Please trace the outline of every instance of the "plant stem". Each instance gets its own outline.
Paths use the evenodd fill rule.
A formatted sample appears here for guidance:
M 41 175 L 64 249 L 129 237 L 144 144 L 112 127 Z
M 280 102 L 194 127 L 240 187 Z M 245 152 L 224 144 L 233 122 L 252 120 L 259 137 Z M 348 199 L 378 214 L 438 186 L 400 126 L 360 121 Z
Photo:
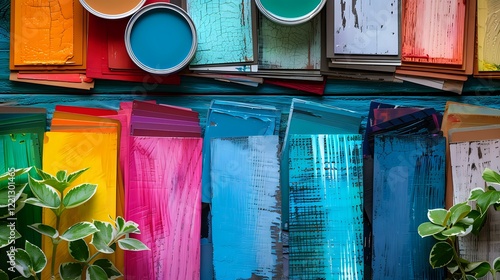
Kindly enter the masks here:
M 53 246 L 52 251 L 51 270 L 51 278 L 54 278 L 55 276 L 55 264 L 57 248 L 59 242 L 54 242 L 54 239 L 52 239 L 52 244 Z M 60 215 L 56 215 L 56 227 L 55 227 L 58 232 L 59 229 L 60 219 Z
M 456 250 L 455 243 L 455 242 L 454 238 L 449 238 L 450 241 L 453 249 L 454 259 L 456 261 L 462 275 L 462 278 L 465 279 L 466 279 L 466 273 L 460 261 L 460 259 Z

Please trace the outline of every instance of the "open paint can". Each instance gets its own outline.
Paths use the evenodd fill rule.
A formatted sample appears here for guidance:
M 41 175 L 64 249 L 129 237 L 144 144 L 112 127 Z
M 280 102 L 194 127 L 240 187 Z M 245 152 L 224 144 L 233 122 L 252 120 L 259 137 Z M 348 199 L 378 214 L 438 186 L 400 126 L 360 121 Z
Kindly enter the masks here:
M 326 3 L 326 0 L 256 0 L 256 4 L 261 13 L 267 18 L 274 22 L 279 23 L 277 24 L 292 25 L 300 24 L 310 20 L 319 13 Z
M 110 19 L 115 19 L 124 18 L 131 15 L 140 9 L 144 4 L 146 0 L 80 0 L 80 2 L 85 9 L 89 12 L 96 16 L 103 18 Z
M 194 56 L 197 46 L 197 36 L 195 26 L 188 14 L 182 9 L 174 4 L 166 3 L 153 3 L 143 7 L 130 18 L 125 31 L 125 43 L 128 54 L 133 62 L 140 68 L 150 73 L 159 74 L 168 74 L 176 72 L 188 65 Z

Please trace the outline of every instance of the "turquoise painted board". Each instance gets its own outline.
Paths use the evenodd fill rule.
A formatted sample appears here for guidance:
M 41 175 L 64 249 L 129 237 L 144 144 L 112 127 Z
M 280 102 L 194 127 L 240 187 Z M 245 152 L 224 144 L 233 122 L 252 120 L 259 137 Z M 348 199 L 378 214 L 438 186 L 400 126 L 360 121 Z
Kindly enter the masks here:
M 363 195 L 362 172 L 362 136 L 358 134 L 346 134 L 344 135 L 292 135 L 290 139 L 289 155 L 290 167 L 290 211 L 289 234 L 289 279 L 305 280 L 310 279 L 320 279 L 359 280 L 363 279 L 364 268 L 363 245 L 364 241 L 363 228 L 363 210 L 362 205 Z
M 247 279 L 282 279 L 282 246 L 280 241 L 281 221 L 281 215 L 279 183 L 278 138 L 277 134 L 267 136 L 255 136 L 235 138 L 212 139 L 211 144 L 212 157 L 211 166 L 213 193 L 212 203 L 213 259 L 215 279 L 220 280 Z
M 373 244 L 372 267 L 373 279 L 412 279 L 416 280 L 427 279 L 444 280 L 444 270 L 434 269 L 429 265 L 429 252 L 436 241 L 432 238 L 421 238 L 417 232 L 418 226 L 423 222 L 427 221 L 427 209 L 444 208 L 445 190 L 445 138 L 440 136 L 418 135 L 401 135 L 399 136 L 379 136 L 375 137 L 374 162 L 373 211 Z
M 203 154 L 202 193 L 202 202 L 206 203 L 210 203 L 211 199 L 210 158 L 210 139 L 214 138 L 231 137 L 237 137 L 263 135 L 273 135 L 279 132 L 281 116 L 281 111 L 272 106 L 217 100 L 213 100 L 209 109 L 204 133 Z
M 361 115 L 355 112 L 319 103 L 294 98 L 292 102 L 281 153 L 281 176 L 282 198 L 282 220 L 284 230 L 288 229 L 288 225 L 289 215 L 288 211 L 289 207 L 289 187 L 288 158 L 289 154 L 288 149 L 290 136 L 293 134 L 355 134 L 359 133 L 361 122 Z
M 311 70 L 320 69 L 321 61 L 321 15 L 319 14 L 311 20 L 299 25 L 283 25 L 274 22 L 261 15 L 259 25 L 259 69 L 273 69 L 277 70 L 296 69 Z
M 187 0 L 187 11 L 193 22 L 197 30 L 197 35 L 198 41 L 197 50 L 191 64 L 192 66 L 234 63 L 247 63 L 252 62 L 257 59 L 254 55 L 254 32 L 256 24 L 253 15 L 252 1 L 248 0 Z
M 486 167 L 496 171 L 500 171 L 500 139 L 489 140 L 473 141 L 453 143 L 449 145 L 450 151 L 451 171 L 453 179 L 453 203 L 458 203 L 466 201 L 470 194 L 470 191 L 475 188 L 485 188 L 485 182 L 481 175 Z M 491 263 L 500 255 L 500 217 L 497 211 L 490 209 L 488 213 L 488 220 L 484 225 L 479 235 L 471 235 L 461 237 L 458 241 L 460 255 L 465 259 L 470 260 L 485 260 Z M 493 279 L 489 273 L 485 280 L 491 280 Z
M 13 133 L 11 134 L 4 134 L 0 135 L 0 174 L 7 172 L 11 168 L 24 168 L 34 166 L 41 168 L 41 148 L 39 140 L 39 135 L 36 133 Z M 14 222 L 18 231 L 21 235 L 21 238 L 17 239 L 13 245 L 17 248 L 24 248 L 25 239 L 36 245 L 41 246 L 41 235 L 26 226 L 36 223 L 42 222 L 41 208 L 31 205 L 26 205 L 21 210 L 12 217 L 5 211 L 1 211 L 0 216 L 6 215 L 7 222 Z M 7 250 L 10 246 L 0 249 L 0 262 L 7 265 Z M 27 183 L 28 179 L 26 174 L 16 178 L 15 184 L 21 184 Z M 33 197 L 28 185 L 23 192 L 29 197 Z M 9 272 L 11 279 L 15 276 L 20 276 L 20 274 L 11 272 L 4 270 L 5 272 Z M 34 170 L 31 170 L 31 175 L 36 177 Z M 1 210 L 7 210 L 7 208 L 1 208 Z

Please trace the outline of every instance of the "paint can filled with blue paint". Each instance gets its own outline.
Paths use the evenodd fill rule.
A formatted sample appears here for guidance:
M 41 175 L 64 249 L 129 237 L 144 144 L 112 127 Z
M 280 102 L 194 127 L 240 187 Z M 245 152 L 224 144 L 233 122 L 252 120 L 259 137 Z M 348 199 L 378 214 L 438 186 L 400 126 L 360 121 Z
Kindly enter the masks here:
M 315 17 L 319 13 L 326 3 L 327 0 L 256 0 L 256 5 L 262 14 L 269 19 L 279 24 L 292 25 L 300 24 L 308 21 Z
M 169 3 L 155 3 L 144 6 L 130 18 L 125 31 L 125 43 L 127 52 L 133 62 L 140 68 L 150 73 L 157 74 L 170 74 L 181 70 L 188 65 L 194 56 L 197 46 L 197 40 L 196 29 L 190 17 L 184 10 L 177 6 Z

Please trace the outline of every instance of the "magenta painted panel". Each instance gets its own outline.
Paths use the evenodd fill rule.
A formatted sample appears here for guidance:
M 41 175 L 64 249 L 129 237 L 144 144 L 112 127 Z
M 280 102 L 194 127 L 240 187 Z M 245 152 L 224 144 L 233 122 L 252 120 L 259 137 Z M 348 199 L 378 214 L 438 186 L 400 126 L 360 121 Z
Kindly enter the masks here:
M 126 219 L 138 222 L 141 234 L 132 236 L 144 242 L 152 250 L 137 252 L 125 252 L 125 279 L 200 279 L 200 236 L 201 214 L 201 158 L 202 138 L 168 138 L 146 137 L 130 137 L 130 157 L 128 191 L 128 196 L 126 212 Z

